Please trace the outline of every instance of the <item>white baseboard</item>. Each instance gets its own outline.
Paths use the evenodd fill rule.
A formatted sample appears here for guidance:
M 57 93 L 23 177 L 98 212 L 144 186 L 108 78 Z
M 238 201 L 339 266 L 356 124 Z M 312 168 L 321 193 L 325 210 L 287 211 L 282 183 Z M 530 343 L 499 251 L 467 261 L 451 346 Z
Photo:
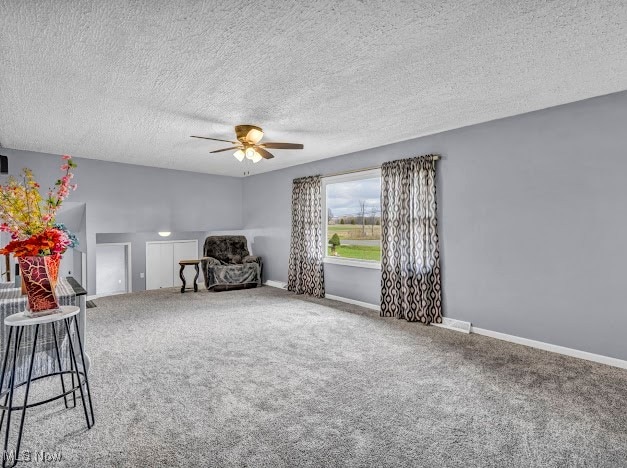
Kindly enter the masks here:
M 380 309 L 379 305 L 369 303 L 365 302 L 333 295 L 325 294 L 325 298 L 332 300 L 338 301 L 355 305 L 374 310 L 379 311 Z
M 86 300 L 94 300 L 100 298 L 114 296 L 118 295 L 127 294 L 127 292 L 117 292 L 113 293 L 109 293 L 97 295 L 88 295 L 86 298 Z
M 518 344 L 556 353 L 604 364 L 620 368 L 627 369 L 627 361 L 602 355 L 592 353 L 543 342 L 485 329 L 472 326 L 470 332 Z
M 610 366 L 627 369 L 627 360 L 623 360 L 606 356 L 556 345 L 485 329 L 472 326 L 469 322 L 466 322 L 455 319 L 444 317 L 442 324 L 431 324 L 434 326 L 459 331 L 479 334 L 497 339 L 556 353 L 608 365 Z M 368 303 L 339 296 L 326 294 L 326 298 L 359 306 L 374 310 L 380 310 L 379 305 Z M 267 281 L 263 284 L 284 289 L 288 286 L 284 283 L 276 281 Z M 469 327 L 469 331 L 464 330 Z
M 287 284 L 279 281 L 268 280 L 264 282 L 264 285 L 268 286 L 282 289 L 286 289 L 287 288 Z

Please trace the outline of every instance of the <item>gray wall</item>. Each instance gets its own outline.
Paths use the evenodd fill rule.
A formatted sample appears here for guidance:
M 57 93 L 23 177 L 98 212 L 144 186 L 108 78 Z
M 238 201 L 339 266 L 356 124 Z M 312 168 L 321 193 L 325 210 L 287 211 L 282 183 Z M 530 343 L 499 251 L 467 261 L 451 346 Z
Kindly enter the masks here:
M 87 272 L 88 294 L 95 294 L 95 255 L 96 233 L 111 233 L 173 231 L 182 232 L 240 228 L 242 223 L 242 179 L 147 167 L 76 158 L 78 167 L 75 171 L 75 180 L 80 186 L 67 201 L 86 203 L 86 223 L 85 241 L 82 246 L 87 252 Z M 31 167 L 42 186 L 52 185 L 59 174 L 59 156 L 32 152 L 3 149 L 2 154 L 8 155 L 10 174 L 18 174 L 22 167 Z
M 627 198 L 627 93 L 620 93 L 500 120 L 247 178 L 244 185 L 244 223 L 255 253 L 264 257 L 266 279 L 286 281 L 289 249 L 291 182 L 295 177 L 363 168 L 391 160 L 429 153 L 443 154 L 439 164 L 438 191 L 445 316 L 471 321 L 474 326 L 627 360 L 625 300 L 627 296 L 625 269 L 627 262 L 627 221 L 624 214 Z M 379 300 L 380 271 L 325 264 L 325 277 L 327 293 L 376 304 Z M 290 157 L 286 151 L 278 157 Z

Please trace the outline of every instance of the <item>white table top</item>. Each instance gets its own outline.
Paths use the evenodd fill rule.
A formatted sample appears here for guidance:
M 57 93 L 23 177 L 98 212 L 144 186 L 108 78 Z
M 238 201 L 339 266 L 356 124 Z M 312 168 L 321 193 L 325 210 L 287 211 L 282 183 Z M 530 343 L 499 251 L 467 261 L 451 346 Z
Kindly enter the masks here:
M 16 313 L 5 318 L 4 322 L 6 326 L 29 326 L 54 322 L 62 320 L 73 316 L 79 313 L 80 308 L 76 306 L 62 306 L 58 309 L 62 311 L 37 317 L 32 317 L 26 316 L 24 312 Z

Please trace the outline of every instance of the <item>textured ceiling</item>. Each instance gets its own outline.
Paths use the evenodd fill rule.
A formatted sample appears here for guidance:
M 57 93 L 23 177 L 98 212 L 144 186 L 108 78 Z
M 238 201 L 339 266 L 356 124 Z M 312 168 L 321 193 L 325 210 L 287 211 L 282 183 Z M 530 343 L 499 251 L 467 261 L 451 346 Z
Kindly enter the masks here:
M 6 147 L 146 165 L 239 176 L 247 169 L 253 174 L 403 140 L 419 136 L 627 89 L 627 2 L 614 0 L 508 1 L 332 1 L 132 1 L 0 1 L 0 143 Z M 241 122 L 263 126 L 268 140 L 304 143 L 304 151 L 275 151 L 276 159 L 243 166 L 228 152 L 210 156 L 209 151 L 223 147 L 221 143 L 189 139 L 194 134 L 233 139 L 232 126 Z

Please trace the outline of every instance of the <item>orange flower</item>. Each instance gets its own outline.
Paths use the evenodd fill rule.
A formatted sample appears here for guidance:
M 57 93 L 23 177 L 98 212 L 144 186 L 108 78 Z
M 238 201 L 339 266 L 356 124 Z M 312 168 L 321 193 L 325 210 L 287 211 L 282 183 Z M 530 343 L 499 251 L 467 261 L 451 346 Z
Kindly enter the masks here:
M 70 240 L 64 232 L 56 228 L 46 229 L 46 230 L 40 234 L 35 235 L 23 240 L 13 240 L 2 249 L 0 250 L 0 254 L 6 255 L 10 253 L 17 257 L 28 256 L 49 255 L 55 253 L 63 253 L 70 243 Z

